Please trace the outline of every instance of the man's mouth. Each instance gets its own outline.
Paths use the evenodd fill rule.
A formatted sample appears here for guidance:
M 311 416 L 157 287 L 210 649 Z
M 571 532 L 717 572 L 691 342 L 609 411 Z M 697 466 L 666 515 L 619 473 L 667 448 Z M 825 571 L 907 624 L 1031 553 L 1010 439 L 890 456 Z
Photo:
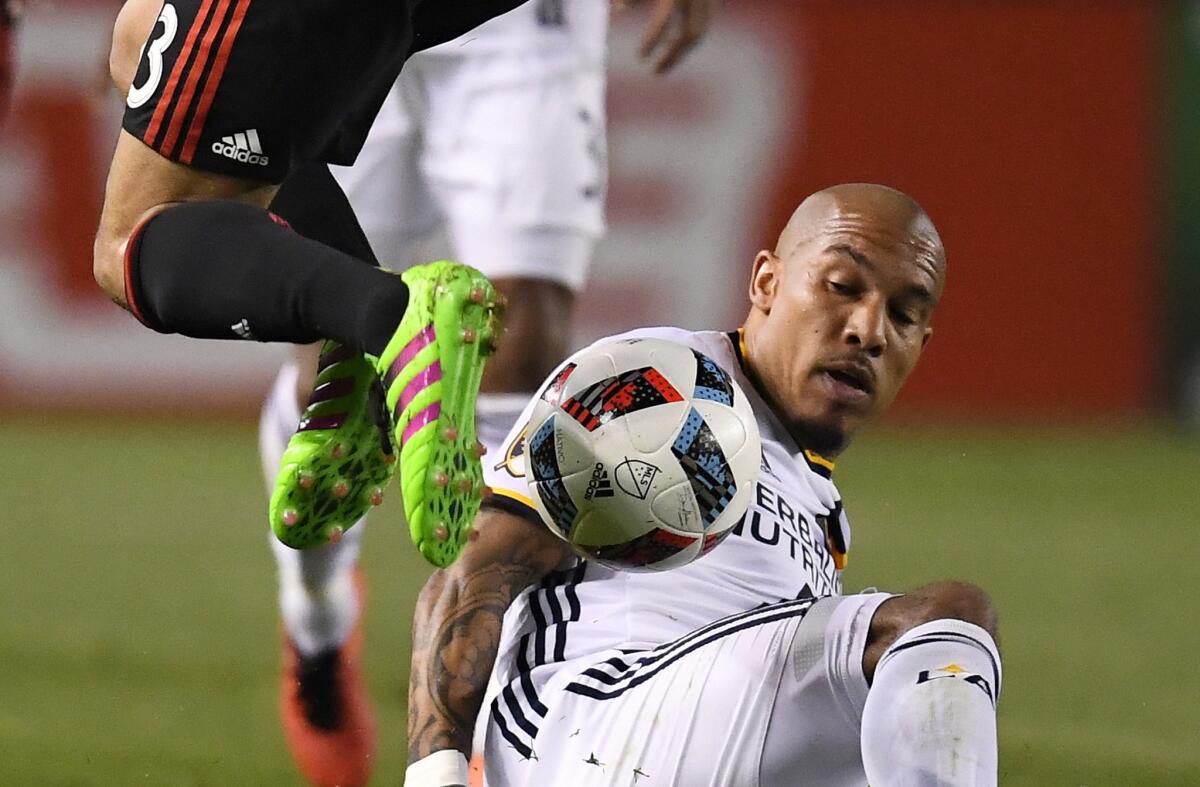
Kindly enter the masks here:
M 874 378 L 869 368 L 853 361 L 846 361 L 832 364 L 823 368 L 821 372 L 835 397 L 848 402 L 857 402 L 873 395 L 875 387 Z

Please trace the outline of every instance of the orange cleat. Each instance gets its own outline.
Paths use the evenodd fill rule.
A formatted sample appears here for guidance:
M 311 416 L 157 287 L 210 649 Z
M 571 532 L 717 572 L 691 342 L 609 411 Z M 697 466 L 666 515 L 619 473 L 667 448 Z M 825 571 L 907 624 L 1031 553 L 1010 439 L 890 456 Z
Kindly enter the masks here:
M 358 787 L 367 783 L 371 775 L 376 753 L 376 724 L 361 669 L 362 621 L 366 589 L 360 570 L 356 569 L 354 578 L 358 601 L 359 618 L 350 636 L 341 648 L 329 650 L 308 657 L 302 656 L 285 636 L 280 702 L 281 718 L 285 739 L 294 761 L 306 780 L 316 787 Z

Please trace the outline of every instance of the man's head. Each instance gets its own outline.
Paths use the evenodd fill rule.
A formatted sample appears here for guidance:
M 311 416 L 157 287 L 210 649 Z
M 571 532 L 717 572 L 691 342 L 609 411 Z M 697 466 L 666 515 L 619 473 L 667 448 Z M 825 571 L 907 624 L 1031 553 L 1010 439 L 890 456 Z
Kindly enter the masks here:
M 793 436 L 806 447 L 825 454 L 837 454 L 861 426 L 888 406 L 915 365 L 932 332 L 931 318 L 944 286 L 945 254 L 936 228 L 920 206 L 906 194 L 870 183 L 833 186 L 809 197 L 796 209 L 772 251 L 761 251 L 755 259 L 749 293 L 752 305 L 745 324 L 748 363 L 753 376 Z

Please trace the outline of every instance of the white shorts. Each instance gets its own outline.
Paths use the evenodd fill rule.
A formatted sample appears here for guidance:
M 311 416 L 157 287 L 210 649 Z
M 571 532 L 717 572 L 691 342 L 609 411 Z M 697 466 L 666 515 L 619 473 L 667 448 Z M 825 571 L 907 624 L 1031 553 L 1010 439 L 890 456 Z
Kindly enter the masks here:
M 599 787 L 671 785 L 675 787 L 750 787 L 780 785 L 817 785 L 833 787 L 866 785 L 860 751 L 861 714 L 869 688 L 861 666 L 870 622 L 886 592 L 779 603 L 727 618 L 652 651 L 607 653 L 588 665 L 560 671 L 540 695 L 548 709 L 530 749 L 522 752 L 493 720 L 488 723 L 484 758 L 487 784 L 496 787 Z
M 578 291 L 584 286 L 594 246 L 604 229 L 603 209 L 607 178 L 603 64 L 564 48 L 541 51 L 474 51 L 469 42 L 453 42 L 411 57 L 382 108 L 354 167 L 330 167 L 349 198 L 380 262 L 398 268 L 443 255 L 474 266 L 490 277 L 515 277 L 551 280 Z

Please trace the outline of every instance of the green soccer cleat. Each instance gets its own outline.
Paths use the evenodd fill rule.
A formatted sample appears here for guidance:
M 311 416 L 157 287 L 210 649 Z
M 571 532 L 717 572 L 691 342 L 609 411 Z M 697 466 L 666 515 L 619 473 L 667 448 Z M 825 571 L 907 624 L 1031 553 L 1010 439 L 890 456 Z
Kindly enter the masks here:
M 483 450 L 476 438 L 474 411 L 486 356 L 493 352 L 499 336 L 499 312 L 504 306 L 491 283 L 475 269 L 444 260 L 408 269 L 401 275 L 409 288 L 409 304 L 402 321 L 375 366 L 386 390 L 386 408 L 393 414 L 395 443 L 400 446 L 400 478 L 405 513 L 416 548 L 432 563 L 443 568 L 454 561 L 465 544 L 480 504 L 484 487 L 480 460 Z
M 283 455 L 269 507 L 269 520 L 277 539 L 291 547 L 303 550 L 339 540 L 343 532 L 360 519 L 371 507 L 381 504 L 384 491 L 395 470 L 396 458 L 382 389 L 371 360 L 335 342 L 326 342 L 320 357 L 315 388 L 300 422 Z

